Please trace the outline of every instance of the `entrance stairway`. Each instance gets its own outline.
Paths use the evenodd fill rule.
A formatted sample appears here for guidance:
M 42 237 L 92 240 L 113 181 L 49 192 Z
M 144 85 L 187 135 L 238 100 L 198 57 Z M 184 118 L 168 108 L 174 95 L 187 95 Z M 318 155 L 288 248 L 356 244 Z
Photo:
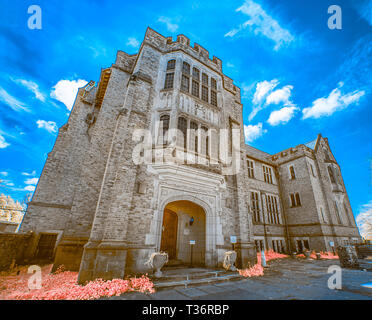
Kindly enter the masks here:
M 218 270 L 202 268 L 190 268 L 180 267 L 176 268 L 166 268 L 162 270 L 163 274 L 162 278 L 157 278 L 151 277 L 155 287 L 157 290 L 164 289 L 168 289 L 178 287 L 182 287 L 186 288 L 191 286 L 195 286 L 205 284 L 209 284 L 226 281 L 231 281 L 244 279 L 237 271 L 233 272 L 232 271 Z

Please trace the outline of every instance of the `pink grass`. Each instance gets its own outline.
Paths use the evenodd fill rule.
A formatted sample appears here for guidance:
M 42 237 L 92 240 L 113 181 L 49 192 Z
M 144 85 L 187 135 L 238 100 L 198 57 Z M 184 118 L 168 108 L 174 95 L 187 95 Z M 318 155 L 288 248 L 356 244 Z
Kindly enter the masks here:
M 31 275 L 27 273 L 27 267 L 22 267 L 12 272 L 4 273 L 0 273 L 0 299 L 5 300 L 86 300 L 97 299 L 101 297 L 105 297 L 118 296 L 126 292 L 136 291 L 146 293 L 155 293 L 154 286 L 148 277 L 144 275 L 138 278 L 134 277 L 125 280 L 121 279 L 114 279 L 109 281 L 105 281 L 101 279 L 97 279 L 89 282 L 83 286 L 77 284 L 78 272 L 62 271 L 61 269 L 53 274 L 50 273 L 52 265 L 42 266 L 42 289 L 28 289 L 28 281 Z M 19 269 L 19 275 L 16 274 Z

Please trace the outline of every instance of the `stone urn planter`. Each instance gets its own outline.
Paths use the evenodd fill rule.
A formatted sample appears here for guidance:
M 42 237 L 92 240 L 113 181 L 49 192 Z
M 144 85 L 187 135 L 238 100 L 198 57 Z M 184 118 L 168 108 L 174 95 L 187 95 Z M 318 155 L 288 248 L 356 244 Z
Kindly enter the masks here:
M 317 260 L 321 260 L 321 254 L 317 252 L 314 254 L 316 254 L 316 258 Z
M 234 251 L 226 251 L 224 255 L 223 267 L 227 270 L 235 271 L 237 270 L 235 266 L 234 265 L 236 261 L 237 255 L 238 254 Z
M 154 275 L 158 278 L 162 276 L 161 268 L 168 262 L 168 254 L 165 252 L 154 252 L 156 253 L 152 253 L 147 262 L 145 262 L 145 265 L 149 266 L 151 268 L 156 271 L 155 272 Z
M 306 259 L 310 259 L 310 256 L 311 252 L 307 250 L 303 252 L 305 253 L 304 254 Z

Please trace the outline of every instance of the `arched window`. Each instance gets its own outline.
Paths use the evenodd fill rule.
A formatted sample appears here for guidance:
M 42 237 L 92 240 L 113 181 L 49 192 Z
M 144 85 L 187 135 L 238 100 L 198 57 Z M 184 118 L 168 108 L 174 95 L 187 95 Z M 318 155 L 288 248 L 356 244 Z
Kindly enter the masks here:
M 180 135 L 178 138 L 178 145 L 181 146 L 186 149 L 187 147 L 187 121 L 185 118 L 181 117 L 179 117 L 178 120 L 178 134 Z
M 198 127 L 197 123 L 193 122 L 190 122 L 190 145 L 191 149 L 197 153 L 198 151 Z
M 159 130 L 159 140 L 158 140 L 160 145 L 165 145 L 167 142 L 167 136 L 169 128 L 169 126 L 170 116 L 166 114 L 167 115 L 163 115 L 160 117 Z

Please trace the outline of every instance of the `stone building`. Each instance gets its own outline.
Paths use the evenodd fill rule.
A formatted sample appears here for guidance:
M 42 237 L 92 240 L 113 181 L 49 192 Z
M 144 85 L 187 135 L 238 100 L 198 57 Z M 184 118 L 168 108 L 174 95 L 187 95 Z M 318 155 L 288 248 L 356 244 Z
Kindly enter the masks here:
M 0 232 L 17 232 L 20 224 L 22 221 L 24 215 L 25 209 L 18 201 L 14 201 L 10 196 L 6 196 L 2 193 L 0 196 Z
M 229 77 L 223 74 L 221 60 L 215 57 L 210 60 L 208 51 L 196 43 L 191 48 L 189 39 L 180 34 L 175 41 L 148 28 L 138 53 L 132 56 L 118 50 L 115 63 L 102 71 L 97 85 L 92 81 L 79 91 L 68 121 L 60 130 L 54 148 L 49 154 L 38 184 L 21 228 L 25 232 L 32 230 L 41 237 L 47 237 L 55 248 L 54 268 L 61 264 L 72 270 L 79 270 L 79 282 L 99 277 L 104 278 L 122 277 L 127 273 L 147 271 L 144 263 L 153 251 L 167 251 L 171 261 L 189 264 L 193 245 L 193 263 L 209 267 L 220 267 L 225 252 L 234 246 L 238 253 L 238 265 L 243 268 L 256 262 L 256 250 L 263 248 L 284 251 L 310 249 L 329 250 L 332 243 L 360 239 L 339 168 L 330 150 L 327 140 L 319 135 L 315 141 L 271 155 L 245 145 L 240 90 Z

